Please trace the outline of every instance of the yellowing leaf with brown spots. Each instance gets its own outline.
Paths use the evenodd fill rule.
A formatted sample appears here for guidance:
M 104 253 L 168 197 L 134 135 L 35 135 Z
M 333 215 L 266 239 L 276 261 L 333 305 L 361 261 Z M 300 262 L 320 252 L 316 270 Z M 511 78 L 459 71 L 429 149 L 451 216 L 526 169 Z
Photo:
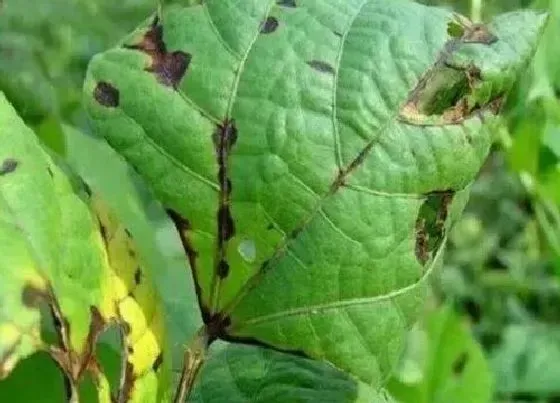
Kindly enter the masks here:
M 101 202 L 84 191 L 81 182 L 58 165 L 39 143 L 33 132 L 22 122 L 4 96 L 0 95 L 0 279 L 0 378 L 7 377 L 19 361 L 39 350 L 49 351 L 69 380 L 69 395 L 77 398 L 77 388 L 85 373 L 90 372 L 98 386 L 100 401 L 109 401 L 108 383 L 95 353 L 97 337 L 112 323 L 121 325 L 124 337 L 123 353 L 125 364 L 119 393 L 122 402 L 158 402 L 167 400 L 169 364 L 165 364 L 163 346 L 163 313 L 149 273 L 144 268 L 137 254 L 131 236 Z M 52 314 L 55 325 L 56 341 L 44 340 L 41 328 L 41 314 Z

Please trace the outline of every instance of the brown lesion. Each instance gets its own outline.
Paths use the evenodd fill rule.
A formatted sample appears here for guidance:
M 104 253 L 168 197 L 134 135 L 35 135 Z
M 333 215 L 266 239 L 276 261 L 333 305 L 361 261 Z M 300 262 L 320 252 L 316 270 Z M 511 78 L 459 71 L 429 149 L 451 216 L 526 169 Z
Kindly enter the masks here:
M 6 175 L 11 173 L 15 171 L 17 168 L 19 164 L 17 160 L 13 158 L 5 158 L 0 166 L 0 176 Z
M 278 29 L 279 25 L 279 22 L 277 18 L 272 16 L 268 16 L 261 24 L 260 31 L 263 34 L 269 34 L 274 32 Z
M 307 62 L 308 65 L 315 70 L 322 73 L 326 73 L 334 75 L 335 74 L 335 70 L 333 66 L 326 62 L 318 60 L 312 60 Z
M 125 45 L 124 48 L 142 51 L 151 58 L 151 65 L 144 70 L 154 74 L 157 78 L 159 82 L 176 90 L 177 90 L 183 77 L 186 73 L 192 59 L 192 55 L 186 52 L 180 51 L 168 51 L 167 47 L 163 39 L 163 28 L 158 17 L 156 16 L 147 32 L 139 43 L 130 45 Z
M 459 355 L 453 363 L 452 371 L 455 376 L 461 376 L 464 372 L 469 360 L 469 356 L 467 352 L 465 351 Z
M 101 81 L 97 83 L 93 93 L 94 99 L 101 105 L 110 108 L 114 108 L 119 106 L 120 102 L 120 93 L 118 89 L 110 83 L 105 81 Z
M 473 105 L 470 97 L 482 80 L 480 68 L 472 64 L 465 67 L 459 67 L 449 64 L 450 57 L 464 44 L 475 43 L 479 44 L 490 45 L 499 39 L 483 24 L 474 24 L 464 18 L 451 22 L 448 28 L 448 32 L 451 36 L 435 63 L 421 78 L 400 110 L 399 119 L 406 123 L 423 126 L 436 125 L 459 124 L 480 110 L 489 110 L 494 113 L 493 103 L 502 98 L 504 94 L 499 94 L 484 105 Z
M 419 211 L 415 228 L 415 251 L 416 257 L 419 262 L 423 266 L 430 260 L 439 249 L 445 237 L 446 229 L 446 225 L 449 213 L 449 209 L 455 195 L 455 191 L 450 190 L 444 191 L 437 191 L 426 194 L 425 199 Z

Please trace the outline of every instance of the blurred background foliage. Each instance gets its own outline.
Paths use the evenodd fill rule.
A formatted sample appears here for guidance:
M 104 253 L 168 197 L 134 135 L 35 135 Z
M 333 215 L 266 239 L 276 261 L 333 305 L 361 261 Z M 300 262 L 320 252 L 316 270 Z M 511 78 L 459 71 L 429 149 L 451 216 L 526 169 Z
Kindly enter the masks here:
M 495 14 L 522 8 L 548 9 L 551 15 L 545 36 L 533 63 L 509 98 L 501 130 L 495 133 L 496 144 L 473 189 L 472 197 L 465 213 L 450 235 L 449 248 L 441 275 L 434 283 L 434 307 L 411 333 L 408 347 L 400 367 L 389 383 L 391 393 L 401 402 L 560 402 L 560 43 L 560 0 L 423 0 L 425 4 L 450 8 L 478 20 L 488 20 Z M 143 216 L 136 225 L 146 234 L 152 224 L 153 232 L 145 236 L 147 246 L 155 239 L 162 249 L 147 258 L 171 268 L 158 280 L 169 309 L 181 322 L 171 320 L 171 334 L 184 334 L 201 319 L 197 317 L 190 322 L 191 308 L 179 306 L 181 289 L 188 288 L 187 281 L 169 273 L 186 272 L 177 239 L 159 206 L 141 185 L 124 186 L 129 193 L 138 192 L 135 196 L 110 195 L 118 193 L 119 183 L 113 179 L 113 187 L 103 183 L 110 173 L 92 162 L 101 156 L 106 161 L 119 158 L 90 135 L 80 104 L 81 87 L 88 61 L 94 54 L 111 46 L 152 12 L 156 0 L 5 0 L 0 9 L 0 87 L 26 121 L 49 147 L 63 156 L 83 175 L 90 175 L 114 202 L 123 206 L 122 213 L 132 222 L 139 213 Z M 0 388 L 17 388 L 22 379 L 12 376 Z M 179 355 L 182 341 L 172 340 Z M 119 169 L 127 169 L 119 159 Z

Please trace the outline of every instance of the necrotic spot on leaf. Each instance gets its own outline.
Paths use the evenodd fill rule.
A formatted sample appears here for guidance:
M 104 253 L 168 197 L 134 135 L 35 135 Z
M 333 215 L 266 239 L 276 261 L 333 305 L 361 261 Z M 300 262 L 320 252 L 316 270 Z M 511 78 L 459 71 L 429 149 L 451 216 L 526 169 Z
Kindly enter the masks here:
M 41 302 L 46 300 L 47 296 L 43 290 L 34 287 L 30 285 L 26 285 L 23 289 L 22 294 L 22 301 L 24 305 L 30 308 L 39 308 Z
M 134 278 L 136 286 L 137 285 L 139 285 L 141 283 L 142 279 L 142 272 L 140 267 L 138 267 L 135 272 Z
M 260 32 L 266 34 L 268 34 L 274 32 L 278 27 L 279 23 L 276 17 L 268 17 L 262 24 Z
M 94 91 L 94 97 L 97 102 L 102 105 L 106 107 L 118 107 L 120 100 L 120 95 L 118 89 L 113 86 L 110 83 L 103 81 L 98 82 Z
M 164 358 L 162 353 L 160 353 L 157 357 L 152 366 L 153 371 L 156 372 L 157 372 L 163 363 Z
M 218 212 L 218 223 L 220 230 L 220 238 L 222 241 L 226 241 L 232 238 L 235 232 L 234 223 L 229 207 L 230 206 L 221 206 Z
M 229 274 L 230 269 L 229 265 L 226 261 L 222 260 L 220 260 L 217 267 L 217 274 L 221 279 L 226 278 Z
M 15 171 L 18 165 L 18 163 L 15 159 L 11 158 L 6 158 L 8 159 L 5 159 L 0 167 L 0 175 L 3 175 L 11 173 Z
M 292 8 L 296 7 L 296 3 L 295 0 L 278 0 L 277 3 L 279 6 L 288 7 L 292 7 Z
M 192 58 L 191 54 L 181 51 L 168 52 L 167 48 L 163 40 L 163 27 L 159 22 L 159 20 L 156 16 L 150 28 L 145 34 L 140 43 L 132 45 L 125 45 L 125 48 L 139 50 L 150 56 L 152 60 L 151 65 L 145 70 L 155 74 L 159 82 L 167 86 L 177 89 L 189 66 Z
M 449 206 L 454 196 L 454 191 L 444 191 L 442 192 L 434 192 L 427 194 L 426 199 L 422 205 L 419 212 L 416 223 L 416 241 L 415 250 L 418 261 L 423 265 L 430 259 L 432 253 L 438 250 L 445 236 L 445 224 L 447 219 Z
M 454 361 L 453 366 L 453 371 L 454 375 L 459 376 L 462 374 L 468 362 L 469 357 L 467 353 L 468 352 L 464 352 Z
M 316 60 L 314 60 L 307 62 L 307 64 L 314 69 L 320 72 L 334 74 L 335 72 L 334 68 L 329 64 L 325 62 Z

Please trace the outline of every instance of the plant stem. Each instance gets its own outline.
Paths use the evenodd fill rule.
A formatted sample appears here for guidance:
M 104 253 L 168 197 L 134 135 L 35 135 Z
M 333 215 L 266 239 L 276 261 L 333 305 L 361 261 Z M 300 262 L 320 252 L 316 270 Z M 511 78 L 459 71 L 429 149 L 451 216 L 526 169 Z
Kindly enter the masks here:
M 190 393 L 201 367 L 204 362 L 209 344 L 209 340 L 206 327 L 202 327 L 196 334 L 190 343 L 184 355 L 184 360 L 180 383 L 176 392 L 174 400 L 174 403 L 183 403 Z
M 476 23 L 481 22 L 482 16 L 482 12 L 483 0 L 471 0 L 471 20 Z

